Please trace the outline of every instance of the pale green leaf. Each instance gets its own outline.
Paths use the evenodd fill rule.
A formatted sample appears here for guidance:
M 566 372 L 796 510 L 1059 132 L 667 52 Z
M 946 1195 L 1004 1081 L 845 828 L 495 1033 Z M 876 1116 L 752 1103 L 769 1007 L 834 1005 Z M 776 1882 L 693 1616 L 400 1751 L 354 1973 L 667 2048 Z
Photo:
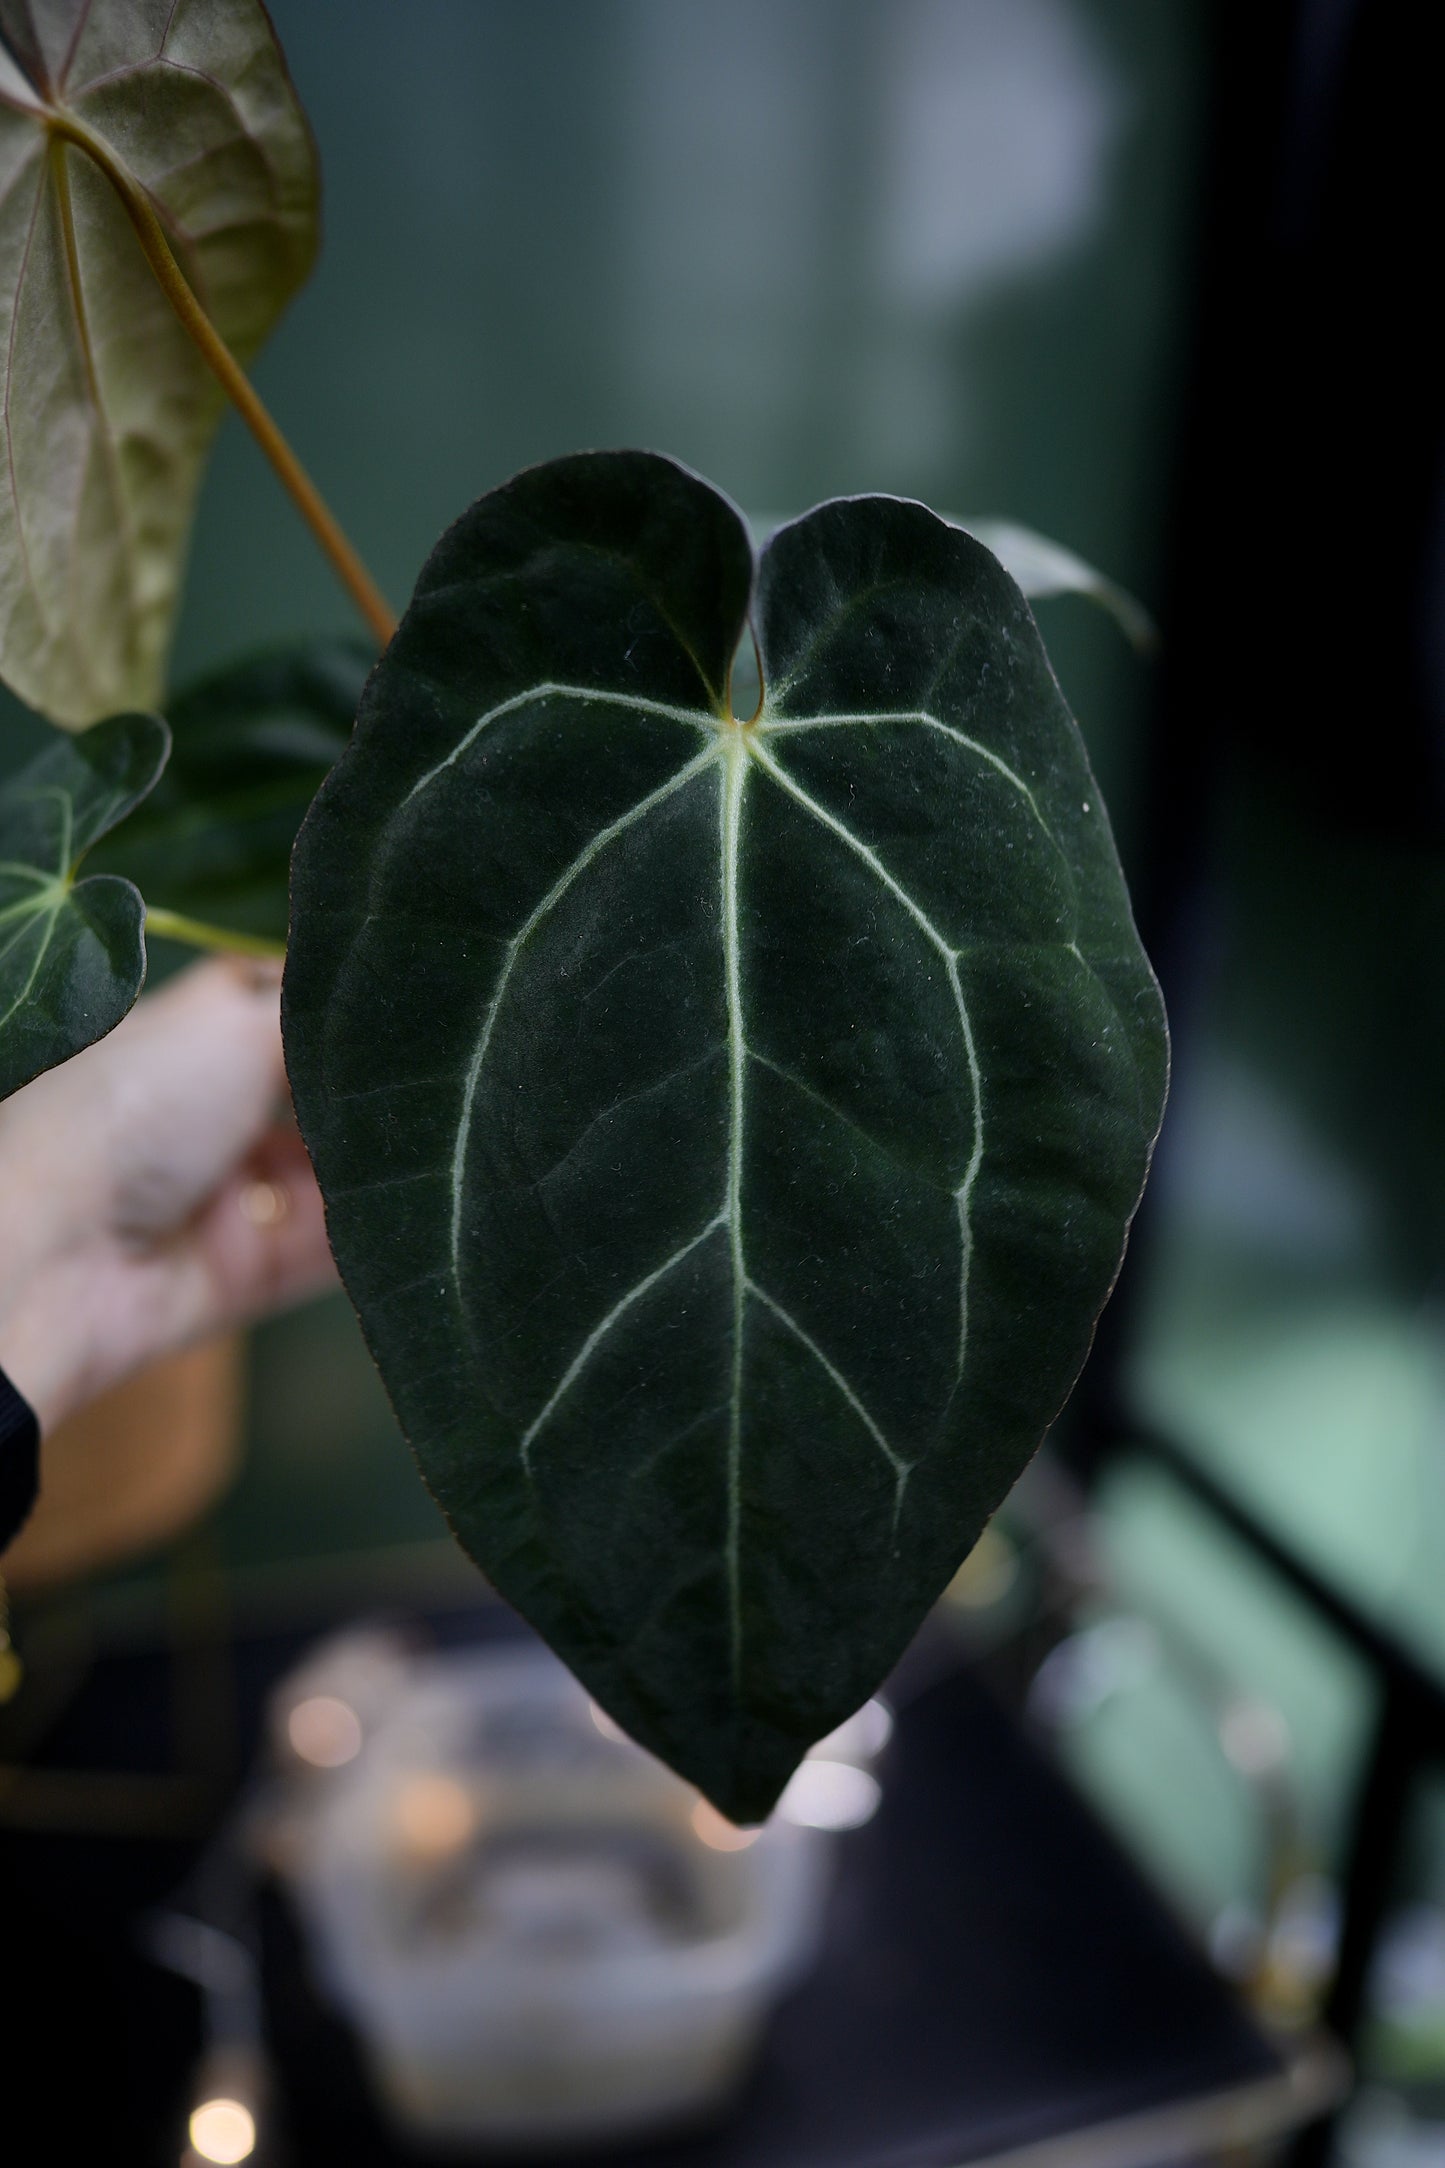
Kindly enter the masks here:
M 102 144 L 129 188 L 154 211 L 197 298 L 239 360 L 252 355 L 312 265 L 318 227 L 314 147 L 260 0 L 0 0 L 0 632 L 0 674 L 34 708 L 71 727 L 159 699 L 197 489 L 222 395 L 153 276 L 112 181 L 62 128 Z
M 1132 594 L 1063 545 L 1017 522 L 986 519 L 962 519 L 955 521 L 988 547 L 1032 600 L 1078 593 L 1094 600 L 1111 614 L 1132 644 L 1143 651 L 1157 644 L 1157 629 L 1147 610 Z

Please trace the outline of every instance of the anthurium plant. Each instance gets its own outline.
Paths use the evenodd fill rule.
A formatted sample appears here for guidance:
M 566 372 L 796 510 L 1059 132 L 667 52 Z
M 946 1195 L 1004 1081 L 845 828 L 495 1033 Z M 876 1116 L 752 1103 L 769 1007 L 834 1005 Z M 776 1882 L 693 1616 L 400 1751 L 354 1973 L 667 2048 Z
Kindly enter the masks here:
M 762 550 L 725 496 L 655 452 L 586 452 L 531 469 L 467 508 L 427 560 L 399 628 L 242 372 L 315 253 L 317 172 L 308 131 L 260 0 L 0 0 L 0 337 L 10 489 L 0 500 L 0 671 L 54 727 L 52 742 L 0 788 L 0 1090 L 14 1090 L 114 1027 L 141 991 L 147 928 L 206 946 L 284 953 L 287 1066 L 344 1281 L 422 1472 L 463 1545 L 621 1725 L 740 1821 L 764 1817 L 808 1746 L 847 1716 L 885 1676 L 1052 1422 L 1081 1368 L 1143 1185 L 1166 1091 L 1167 1034 L 1096 784 L 1019 583 L 980 536 L 894 497 L 839 499 L 779 527 Z M 258 658 L 167 701 L 164 666 L 206 444 L 229 396 L 356 601 L 374 647 L 318 642 Z M 1085 567 L 1014 529 L 991 537 L 1036 591 L 1096 583 Z

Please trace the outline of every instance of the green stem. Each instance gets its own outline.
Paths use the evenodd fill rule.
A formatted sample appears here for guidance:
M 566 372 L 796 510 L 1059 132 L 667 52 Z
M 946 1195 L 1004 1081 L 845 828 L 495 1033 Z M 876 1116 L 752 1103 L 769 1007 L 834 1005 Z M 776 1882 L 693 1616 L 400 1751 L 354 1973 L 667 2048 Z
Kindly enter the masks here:
M 286 952 L 284 944 L 263 936 L 252 935 L 202 922 L 171 911 L 147 904 L 146 909 L 146 928 L 149 933 L 178 941 L 204 950 L 283 962 Z

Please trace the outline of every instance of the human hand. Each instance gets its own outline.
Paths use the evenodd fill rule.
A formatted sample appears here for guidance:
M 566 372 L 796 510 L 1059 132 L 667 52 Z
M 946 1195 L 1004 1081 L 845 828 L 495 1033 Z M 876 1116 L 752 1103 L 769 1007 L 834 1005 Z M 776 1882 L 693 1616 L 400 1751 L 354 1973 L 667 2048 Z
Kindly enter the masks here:
M 229 959 L 197 964 L 141 1003 L 111 1035 L 0 1105 L 0 1364 L 36 1412 L 43 1432 L 143 1365 L 210 1334 L 303 1299 L 335 1283 L 319 1193 L 287 1107 L 279 1027 L 279 972 Z

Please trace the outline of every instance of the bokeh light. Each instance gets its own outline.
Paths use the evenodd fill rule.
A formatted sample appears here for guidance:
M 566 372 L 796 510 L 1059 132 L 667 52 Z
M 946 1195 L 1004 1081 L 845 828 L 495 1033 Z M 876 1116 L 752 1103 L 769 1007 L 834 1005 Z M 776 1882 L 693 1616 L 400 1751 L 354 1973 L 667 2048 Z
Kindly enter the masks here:
M 288 1716 L 286 1729 L 290 1745 L 299 1759 L 317 1768 L 338 1768 L 355 1759 L 363 1743 L 362 1727 L 356 1713 L 348 1703 L 333 1695 L 316 1695 L 297 1703 Z
M 838 1832 L 863 1826 L 876 1813 L 882 1790 L 874 1776 L 850 1763 L 810 1758 L 799 1767 L 783 1794 L 778 1809 L 783 1818 L 797 1826 Z
M 240 2163 L 253 2153 L 256 2141 L 255 2120 L 249 2109 L 234 2099 L 221 2097 L 208 2100 L 197 2106 L 189 2120 L 189 2137 L 192 2148 L 204 2161 L 220 2164 Z

